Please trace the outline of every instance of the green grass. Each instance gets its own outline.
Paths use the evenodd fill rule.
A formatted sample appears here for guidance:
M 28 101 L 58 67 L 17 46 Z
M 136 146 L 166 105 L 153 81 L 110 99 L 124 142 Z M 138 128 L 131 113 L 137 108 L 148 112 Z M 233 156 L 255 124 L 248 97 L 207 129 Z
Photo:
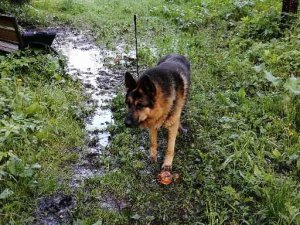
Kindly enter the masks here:
M 300 22 L 297 18 L 291 27 L 283 32 L 279 28 L 281 1 L 233 1 L 229 0 L 189 1 L 74 1 L 35 1 L 21 9 L 9 9 L 21 12 L 21 17 L 42 25 L 60 23 L 80 29 L 85 28 L 91 29 L 98 41 L 113 48 L 120 39 L 128 44 L 128 49 L 134 49 L 132 22 L 133 14 L 138 14 L 139 22 L 140 57 L 142 66 L 153 66 L 160 56 L 173 52 L 188 55 L 192 65 L 192 82 L 190 96 L 182 121 L 190 129 L 187 136 L 178 136 L 173 170 L 180 174 L 181 180 L 169 186 L 161 186 L 156 183 L 155 179 L 160 170 L 162 159 L 155 165 L 147 163 L 148 151 L 148 137 L 146 132 L 138 130 L 127 130 L 123 124 L 125 112 L 124 93 L 120 93 L 114 100 L 113 105 L 115 124 L 109 128 L 113 135 L 111 145 L 98 161 L 107 170 L 105 175 L 87 180 L 76 192 L 78 203 L 73 213 L 75 224 L 168 224 L 300 224 L 300 197 L 299 193 L 300 157 L 300 110 L 299 91 L 300 55 L 299 42 Z M 120 206 L 120 210 L 111 210 L 100 207 L 102 200 L 109 197 Z M 164 130 L 160 135 L 160 146 L 163 150 L 167 142 Z M 17 201 L 21 208 L 23 201 Z M 14 214 L 8 214 L 12 219 Z
M 20 52 L 6 56 L 1 56 L 0 69 L 0 151 L 0 206 L 1 224 L 18 224 L 25 221 L 30 220 L 35 209 L 36 199 L 41 196 L 52 193 L 64 186 L 57 182 L 62 179 L 66 180 L 70 170 L 67 166 L 63 167 L 64 163 L 69 162 L 70 168 L 77 156 L 68 149 L 83 145 L 83 137 L 82 122 L 84 97 L 82 95 L 80 85 L 75 83 L 63 75 L 59 65 L 59 59 L 51 55 L 39 52 Z

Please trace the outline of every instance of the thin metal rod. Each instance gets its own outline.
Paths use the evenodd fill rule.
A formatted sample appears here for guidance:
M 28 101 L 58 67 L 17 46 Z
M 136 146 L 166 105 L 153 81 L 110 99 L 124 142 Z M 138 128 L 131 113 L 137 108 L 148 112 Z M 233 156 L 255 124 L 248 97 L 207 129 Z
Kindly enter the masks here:
M 137 74 L 139 78 L 139 73 L 138 58 L 138 48 L 137 33 L 137 17 L 138 16 L 134 15 L 134 23 L 135 35 L 136 55 L 136 64 Z

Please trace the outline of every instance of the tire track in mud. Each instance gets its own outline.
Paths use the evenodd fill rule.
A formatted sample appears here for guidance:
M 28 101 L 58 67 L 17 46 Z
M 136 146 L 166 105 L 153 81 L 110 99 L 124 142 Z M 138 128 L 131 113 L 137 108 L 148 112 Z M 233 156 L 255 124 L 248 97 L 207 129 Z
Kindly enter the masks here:
M 69 187 L 75 189 L 79 187 L 85 179 L 97 176 L 102 176 L 105 172 L 103 167 L 99 163 L 99 158 L 105 148 L 109 145 L 110 139 L 110 135 L 106 128 L 113 123 L 112 113 L 110 107 L 111 101 L 115 95 L 118 88 L 122 87 L 123 83 L 123 75 L 127 67 L 131 64 L 134 59 L 134 52 L 129 52 L 129 54 L 124 54 L 125 45 L 119 44 L 114 52 L 96 45 L 88 31 L 75 31 L 68 29 L 58 29 L 56 38 L 53 45 L 54 49 L 67 58 L 67 72 L 73 79 L 81 81 L 85 87 L 85 92 L 91 96 L 86 105 L 95 109 L 92 115 L 85 119 L 85 128 L 87 132 L 86 143 L 84 149 L 74 149 L 79 155 L 79 159 L 74 165 L 74 172 Z M 76 198 L 71 196 L 57 193 L 51 196 L 43 197 L 38 200 L 36 214 L 37 224 L 49 224 L 53 225 L 64 224 L 72 224 L 72 216 L 70 212 L 76 207 Z M 119 205 L 112 201 L 113 196 L 106 196 L 100 204 L 104 208 L 115 210 L 119 210 Z M 118 64 L 118 68 L 114 67 Z M 109 199 L 106 202 L 105 198 Z

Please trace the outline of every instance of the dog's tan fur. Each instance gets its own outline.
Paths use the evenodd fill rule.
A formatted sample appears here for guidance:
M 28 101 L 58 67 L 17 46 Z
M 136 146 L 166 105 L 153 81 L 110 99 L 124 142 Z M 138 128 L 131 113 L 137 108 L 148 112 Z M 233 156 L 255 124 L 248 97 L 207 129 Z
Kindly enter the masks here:
M 130 126 L 133 124 L 143 128 L 148 128 L 150 133 L 150 156 L 153 161 L 157 161 L 157 132 L 160 127 L 165 127 L 168 131 L 168 142 L 164 162 L 162 167 L 166 170 L 171 169 L 174 156 L 175 143 L 178 130 L 181 126 L 180 121 L 181 113 L 185 104 L 187 96 L 189 84 L 190 66 L 188 62 L 183 56 L 177 55 L 168 55 L 161 60 L 156 67 L 145 72 L 141 78 L 136 82 L 129 73 L 126 74 L 125 81 L 127 89 L 126 103 L 128 104 L 129 110 L 125 123 Z

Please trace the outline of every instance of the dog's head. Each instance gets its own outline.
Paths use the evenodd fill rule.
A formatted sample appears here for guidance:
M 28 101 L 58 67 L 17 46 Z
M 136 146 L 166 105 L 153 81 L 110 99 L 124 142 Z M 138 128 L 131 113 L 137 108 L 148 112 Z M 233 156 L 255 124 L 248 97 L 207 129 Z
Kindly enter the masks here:
M 136 81 L 129 72 L 126 72 L 125 77 L 125 85 L 127 90 L 126 99 L 125 101 L 128 107 L 128 113 L 125 119 L 125 125 L 128 127 L 134 127 L 143 126 L 143 125 L 151 115 L 151 110 L 154 108 L 156 89 L 154 84 L 151 80 L 148 75 L 142 75 L 140 79 Z

